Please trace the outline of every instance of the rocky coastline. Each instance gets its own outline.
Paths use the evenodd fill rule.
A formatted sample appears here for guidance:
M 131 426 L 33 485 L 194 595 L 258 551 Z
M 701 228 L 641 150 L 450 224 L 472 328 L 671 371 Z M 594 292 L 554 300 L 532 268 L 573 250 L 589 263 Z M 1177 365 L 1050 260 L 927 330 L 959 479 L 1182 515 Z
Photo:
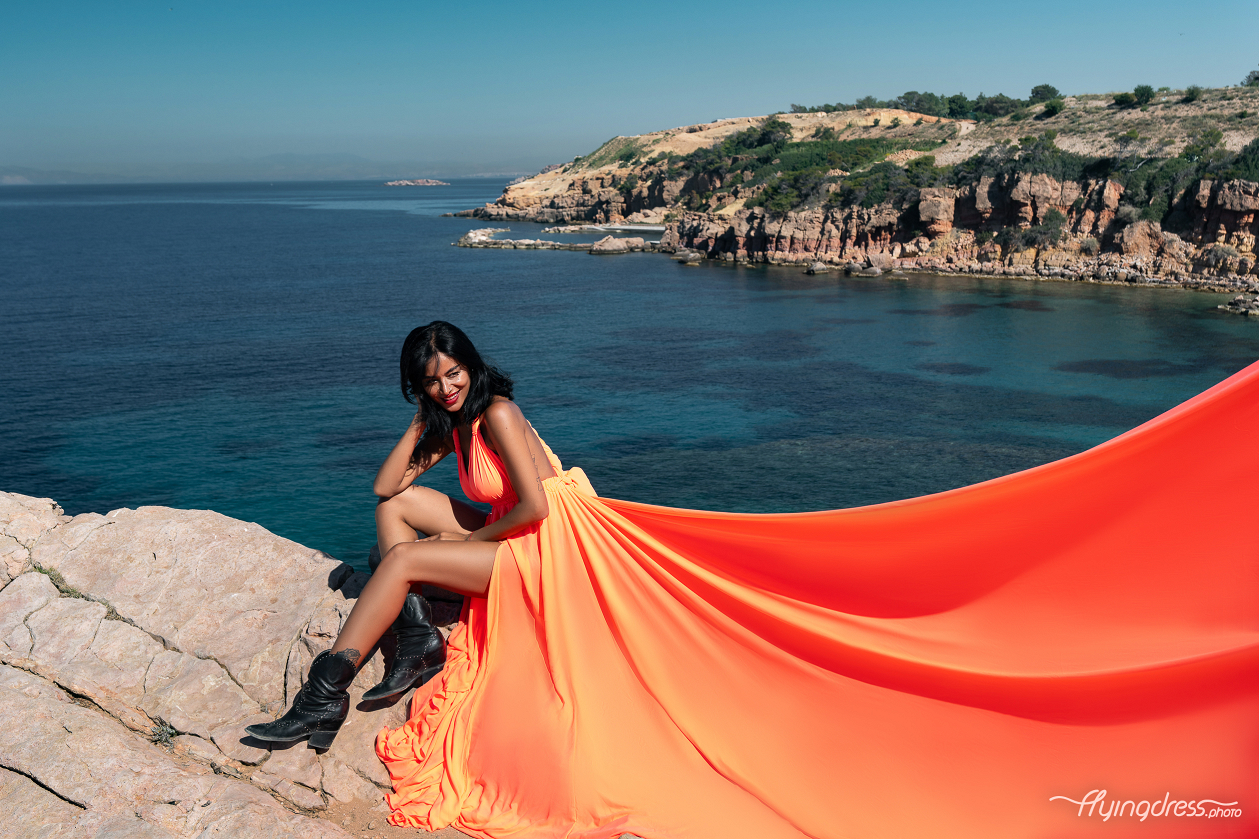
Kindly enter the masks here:
M 791 114 L 723 121 L 610 141 L 593 154 L 509 185 L 495 202 L 454 214 L 495 223 L 525 221 L 549 225 L 556 232 L 631 224 L 664 226 L 657 251 L 698 253 L 708 260 L 730 263 L 846 267 L 869 271 L 1005 276 L 1161 286 L 1232 292 L 1259 292 L 1259 182 L 1209 174 L 1171 193 L 1167 209 L 1156 213 L 1115 177 L 1060 177 L 1019 169 L 1020 147 L 1029 155 L 1109 154 L 1117 161 L 1144 142 L 1116 131 L 1137 118 L 1095 102 L 1068 100 L 1062 121 L 1074 112 L 1099 121 L 1091 134 L 1069 137 L 1054 130 L 1015 141 L 1002 134 L 1030 130 L 1028 125 L 976 124 L 897 111 Z M 851 142 L 921 141 L 939 144 L 932 158 L 965 171 L 985 154 L 1006 162 L 1003 167 L 975 167 L 975 176 L 954 176 L 955 185 L 900 189 L 877 200 L 852 197 L 862 173 L 836 169 L 815 175 L 809 199 L 789 211 L 757 204 L 773 184 L 748 184 L 743 174 L 686 162 L 773 120 L 804 146 L 809 138 L 832 136 Z M 1166 135 L 1149 148 L 1150 157 L 1128 159 L 1125 173 L 1169 159 L 1190 140 Z M 912 169 L 928 153 L 908 149 L 886 155 L 880 165 Z M 1167 100 L 1167 121 L 1205 119 L 1190 106 Z M 522 245 L 459 242 L 468 246 L 588 250 L 578 246 L 521 241 Z M 1251 129 L 1232 129 L 1230 149 L 1253 141 Z M 1234 106 L 1223 92 L 1217 110 Z
M 497 233 L 511 232 L 509 228 L 478 228 L 470 231 L 453 244 L 458 247 L 495 249 L 583 251 L 595 255 L 602 255 L 635 252 L 657 252 L 660 247 L 658 243 L 648 242 L 640 237 L 617 237 L 609 235 L 595 242 L 580 243 L 560 242 L 546 240 L 494 238 Z
M 0 492 L 0 708 L 10 723 L 0 733 L 0 805 L 8 835 L 22 837 L 198 837 L 342 839 L 365 827 L 390 832 L 381 795 L 390 789 L 389 777 L 373 751 L 376 731 L 403 723 L 409 698 L 373 705 L 362 701 L 362 692 L 382 677 L 382 651 L 374 653 L 353 684 L 351 713 L 332 747 L 322 754 L 302 744 L 272 749 L 244 735 L 243 726 L 280 715 L 291 702 L 313 657 L 330 646 L 369 575 L 251 524 L 210 512 L 151 507 L 67 516 L 53 500 Z M 458 602 L 435 601 L 436 618 L 448 629 L 458 616 Z
M 449 186 L 450 184 L 443 181 L 431 179 L 413 179 L 409 180 L 397 180 L 384 183 L 387 186 Z
M 1259 184 L 1243 180 L 1203 181 L 1186 201 L 1194 232 L 1189 239 L 1163 229 L 1157 221 L 1116 219 L 1124 189 L 1115 181 L 1060 182 L 1046 175 L 1021 175 L 1007 179 L 985 178 L 970 189 L 921 189 L 912 205 L 817 209 L 774 215 L 761 208 L 746 208 L 730 213 L 680 211 L 667 222 L 657 250 L 668 254 L 686 250 L 723 262 L 810 266 L 817 263 L 839 268 L 855 264 L 863 268 L 937 274 L 970 274 L 1125 283 L 1220 291 L 1259 292 L 1254 246 L 1259 230 Z M 627 207 L 605 191 L 580 191 L 545 205 L 513 206 L 506 195 L 495 204 L 459 214 L 468 217 L 554 223 L 559 203 L 566 218 L 586 218 L 598 224 L 643 220 L 646 214 L 622 216 Z M 994 235 L 1004 229 L 1024 230 L 1043 223 L 1053 210 L 1065 219 L 1063 239 L 1050 247 L 1003 248 Z M 529 249 L 588 250 L 590 246 L 529 240 L 486 239 L 458 243 L 463 246 Z M 591 227 L 579 224 L 559 228 L 560 232 Z M 907 230 L 907 218 L 918 228 Z

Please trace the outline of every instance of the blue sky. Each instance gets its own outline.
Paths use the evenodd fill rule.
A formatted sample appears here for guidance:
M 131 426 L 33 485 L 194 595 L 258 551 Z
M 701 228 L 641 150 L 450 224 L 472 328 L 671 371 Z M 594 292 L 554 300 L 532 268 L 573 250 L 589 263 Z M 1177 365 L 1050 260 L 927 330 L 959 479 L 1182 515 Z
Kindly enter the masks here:
M 424 162 L 453 173 L 531 169 L 586 153 L 608 138 L 730 116 L 762 114 L 800 103 L 850 101 L 868 93 L 885 99 L 909 89 L 1025 96 L 1032 85 L 1048 81 L 1068 93 L 1130 89 L 1134 85 L 1233 85 L 1259 64 L 1259 3 L 1224 1 L 1205 7 L 1182 2 L 932 3 L 905 0 L 880 4 L 843 2 L 423 3 L 55 2 L 0 3 L 0 165 L 109 171 L 285 153 L 349 153 L 376 160 Z

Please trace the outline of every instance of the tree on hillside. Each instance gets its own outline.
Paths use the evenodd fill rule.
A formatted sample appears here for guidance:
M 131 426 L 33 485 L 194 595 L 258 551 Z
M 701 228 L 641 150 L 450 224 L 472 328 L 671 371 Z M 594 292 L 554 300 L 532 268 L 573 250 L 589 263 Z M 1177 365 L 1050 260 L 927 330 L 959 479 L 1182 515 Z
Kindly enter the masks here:
M 1041 84 L 1032 88 L 1029 98 L 1029 102 L 1033 104 L 1058 98 L 1061 92 L 1054 86 L 1047 84 Z
M 1259 70 L 1251 70 L 1242 81 L 1242 85 L 1248 87 L 1259 87 Z
M 1136 103 L 1141 106 L 1145 106 L 1151 102 L 1155 95 L 1155 91 L 1153 87 L 1149 85 L 1143 84 L 1135 87 L 1133 91 L 1133 96 Z

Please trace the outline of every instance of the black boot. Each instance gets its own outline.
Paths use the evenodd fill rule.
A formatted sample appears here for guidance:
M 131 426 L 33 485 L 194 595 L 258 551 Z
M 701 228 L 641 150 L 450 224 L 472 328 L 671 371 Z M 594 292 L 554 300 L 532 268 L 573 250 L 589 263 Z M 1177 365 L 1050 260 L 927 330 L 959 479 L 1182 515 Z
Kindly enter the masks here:
M 415 593 L 409 593 L 401 611 L 390 630 L 397 636 L 397 649 L 390 667 L 382 682 L 365 693 L 362 699 L 369 701 L 386 698 L 403 692 L 415 685 L 421 685 L 441 671 L 446 659 L 446 646 L 444 637 L 431 621 L 431 609 L 427 600 Z
M 269 742 L 293 742 L 309 736 L 309 746 L 319 749 L 329 748 L 348 712 L 350 703 L 348 689 L 357 671 L 356 664 L 343 652 L 335 654 L 325 650 L 315 658 L 310 667 L 307 679 L 299 691 L 290 710 L 282 717 L 272 722 L 247 726 L 245 731 L 256 739 Z

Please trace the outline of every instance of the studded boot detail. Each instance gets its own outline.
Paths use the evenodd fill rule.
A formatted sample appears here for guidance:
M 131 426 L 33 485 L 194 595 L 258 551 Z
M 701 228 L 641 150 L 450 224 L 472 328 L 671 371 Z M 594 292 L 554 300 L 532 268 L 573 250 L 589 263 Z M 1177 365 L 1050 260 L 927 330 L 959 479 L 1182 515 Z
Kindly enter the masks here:
M 357 671 L 356 663 L 343 652 L 335 654 L 325 650 L 317 656 L 311 664 L 307 679 L 299 691 L 290 710 L 276 721 L 246 726 L 246 732 L 256 739 L 269 742 L 290 742 L 309 737 L 309 746 L 318 749 L 329 748 L 347 715 L 350 705 L 348 690 Z
M 432 623 L 431 607 L 426 599 L 415 593 L 409 593 L 401 611 L 390 630 L 397 636 L 397 649 L 388 672 L 381 683 L 366 692 L 363 697 L 367 701 L 382 699 L 401 693 L 416 685 L 422 685 L 442 670 L 446 659 L 446 643 L 441 633 Z

